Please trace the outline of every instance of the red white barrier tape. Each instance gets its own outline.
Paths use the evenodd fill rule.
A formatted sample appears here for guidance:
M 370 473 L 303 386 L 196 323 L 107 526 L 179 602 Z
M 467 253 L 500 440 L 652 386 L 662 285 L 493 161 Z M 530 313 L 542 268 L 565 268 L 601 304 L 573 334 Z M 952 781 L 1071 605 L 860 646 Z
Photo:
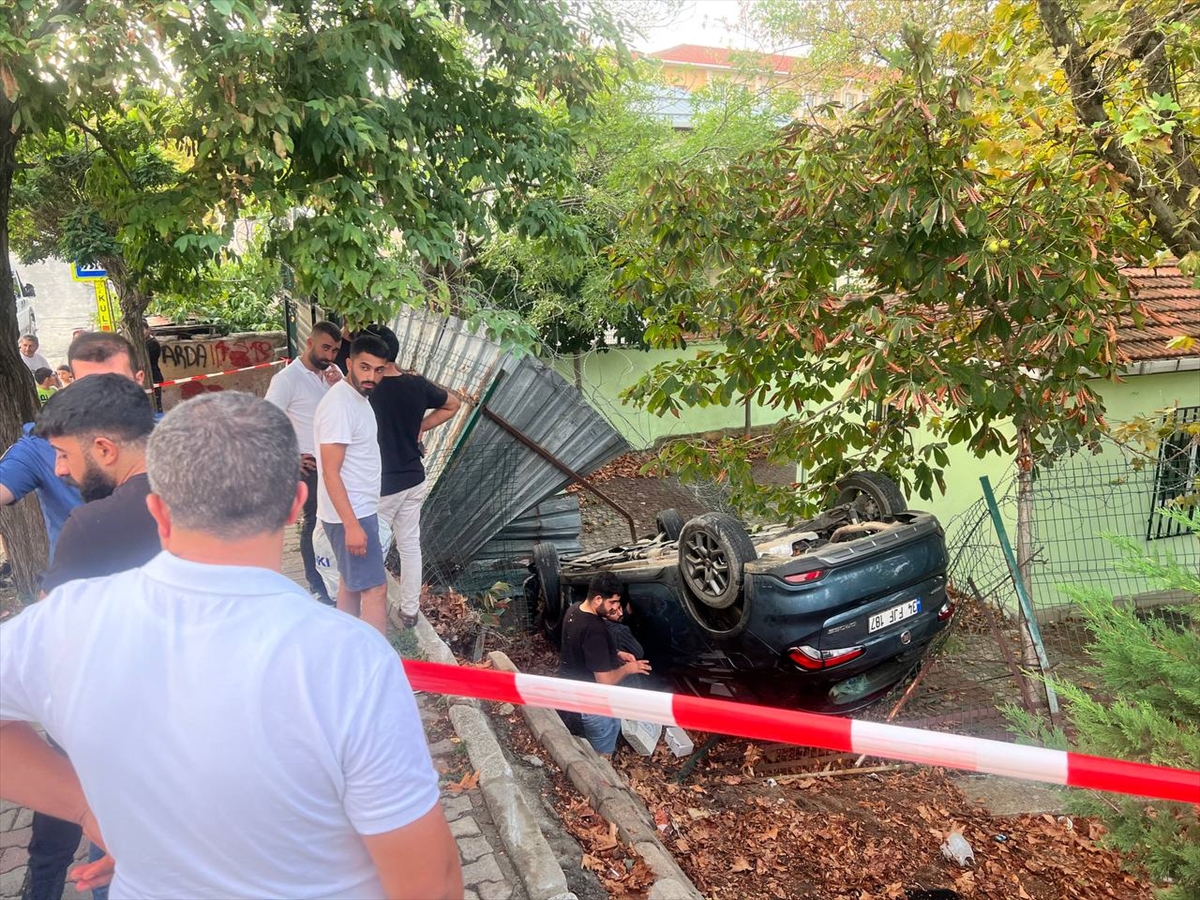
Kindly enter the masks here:
M 1200 772 L 1136 763 L 899 726 L 740 703 L 526 674 L 465 667 L 404 659 L 404 666 L 412 687 L 424 691 L 672 725 L 698 730 L 925 764 L 1160 799 L 1200 804 Z
M 290 361 L 285 358 L 270 362 L 218 372 L 201 374 L 184 378 L 166 381 L 155 384 L 154 388 L 161 388 L 228 375 L 285 364 Z

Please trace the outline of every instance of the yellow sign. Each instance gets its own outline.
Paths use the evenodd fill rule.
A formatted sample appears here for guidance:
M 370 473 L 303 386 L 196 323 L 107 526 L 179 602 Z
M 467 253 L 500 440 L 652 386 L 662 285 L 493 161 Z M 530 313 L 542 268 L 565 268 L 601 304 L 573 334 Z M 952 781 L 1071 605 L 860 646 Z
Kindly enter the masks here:
M 115 330 L 115 317 L 111 297 L 107 287 L 107 280 L 100 279 L 93 281 L 96 298 L 97 308 L 96 322 L 99 331 L 111 332 Z

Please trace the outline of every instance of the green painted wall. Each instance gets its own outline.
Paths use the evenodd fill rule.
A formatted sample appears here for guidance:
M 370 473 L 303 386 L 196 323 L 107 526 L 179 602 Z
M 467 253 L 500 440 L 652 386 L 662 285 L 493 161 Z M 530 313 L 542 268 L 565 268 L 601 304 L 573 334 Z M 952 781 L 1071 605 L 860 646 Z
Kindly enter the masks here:
M 694 358 L 698 351 L 715 345 L 695 343 L 685 351 L 620 349 L 590 352 L 582 357 L 583 386 L 585 395 L 594 406 L 607 416 L 614 426 L 635 448 L 645 449 L 661 438 L 744 426 L 745 412 L 743 405 L 689 409 L 678 418 L 671 416 L 657 417 L 636 407 L 622 403 L 619 397 L 622 391 L 636 383 L 645 373 L 660 363 L 682 358 Z M 755 405 L 752 411 L 752 424 L 757 425 L 769 424 L 783 417 L 782 412 Z M 574 368 L 572 359 L 554 360 L 553 366 L 564 378 L 574 383 Z

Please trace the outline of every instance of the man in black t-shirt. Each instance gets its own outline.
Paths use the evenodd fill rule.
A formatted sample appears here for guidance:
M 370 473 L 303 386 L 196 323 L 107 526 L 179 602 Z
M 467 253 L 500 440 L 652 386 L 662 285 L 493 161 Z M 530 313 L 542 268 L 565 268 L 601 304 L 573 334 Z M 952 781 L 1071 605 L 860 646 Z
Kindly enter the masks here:
M 369 398 L 376 415 L 382 467 L 382 480 L 378 516 L 390 525 L 401 564 L 400 589 L 400 616 L 404 628 L 413 628 L 417 620 L 422 579 L 422 559 L 420 543 L 420 514 L 426 491 L 421 438 L 427 432 L 451 419 L 461 406 L 458 399 L 420 375 L 402 372 L 396 365 L 399 343 L 395 333 L 385 327 L 373 325 L 370 330 L 387 344 L 389 360 L 385 374 Z
M 149 399 L 138 383 L 120 374 L 98 374 L 81 379 L 49 398 L 38 417 L 34 433 L 50 442 L 57 452 L 56 474 L 77 487 L 85 503 L 71 511 L 59 535 L 51 567 L 42 578 L 43 595 L 70 581 L 109 575 L 140 566 L 162 552 L 157 527 L 145 503 L 150 490 L 145 464 L 146 443 L 156 421 Z M 81 825 L 35 812 L 29 849 L 31 881 L 29 900 L 58 899 L 62 894 L 65 878 L 82 834 Z M 91 858 L 99 859 L 104 853 L 93 844 Z
M 562 624 L 559 675 L 571 679 L 613 685 L 618 684 L 629 676 L 648 673 L 651 669 L 647 661 L 636 659 L 632 654 L 618 650 L 607 622 L 608 617 L 620 608 L 620 582 L 611 572 L 602 572 L 593 577 L 589 585 L 587 598 L 566 611 Z M 584 734 L 595 751 L 607 756 L 613 752 L 620 729 L 620 719 L 584 713 L 581 717 Z

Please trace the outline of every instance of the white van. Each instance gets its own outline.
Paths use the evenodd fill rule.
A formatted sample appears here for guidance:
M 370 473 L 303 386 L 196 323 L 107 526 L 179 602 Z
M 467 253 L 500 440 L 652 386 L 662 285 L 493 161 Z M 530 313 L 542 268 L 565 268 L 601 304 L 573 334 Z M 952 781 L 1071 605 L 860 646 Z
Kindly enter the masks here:
M 14 269 L 13 275 L 18 331 L 20 335 L 30 334 L 37 335 L 36 318 L 32 300 L 36 295 L 36 291 L 33 285 L 23 282 Z

